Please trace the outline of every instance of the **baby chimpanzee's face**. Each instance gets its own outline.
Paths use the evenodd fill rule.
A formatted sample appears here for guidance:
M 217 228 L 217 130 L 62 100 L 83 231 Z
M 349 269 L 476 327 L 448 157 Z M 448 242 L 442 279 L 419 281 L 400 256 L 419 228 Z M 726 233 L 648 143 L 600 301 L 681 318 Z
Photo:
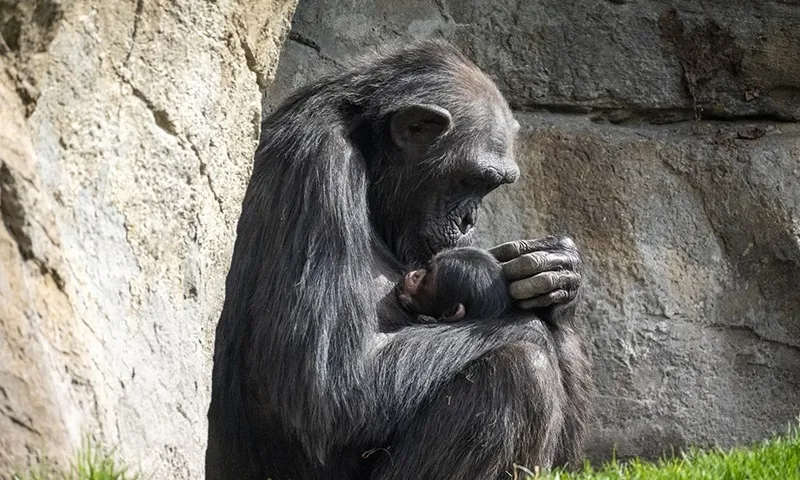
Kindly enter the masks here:
M 437 318 L 443 321 L 454 321 L 463 317 L 465 313 L 464 305 L 459 302 L 451 295 L 452 299 L 441 295 L 439 282 L 440 272 L 438 266 L 438 260 L 442 257 L 436 256 L 426 268 L 415 270 L 406 274 L 403 280 L 396 286 L 396 295 L 401 306 L 410 312 Z
M 436 306 L 436 281 L 435 264 L 431 263 L 428 267 L 408 272 L 405 276 L 403 281 L 398 284 L 396 290 L 397 297 L 402 307 L 409 311 L 426 315 L 437 316 L 437 312 L 434 311 Z

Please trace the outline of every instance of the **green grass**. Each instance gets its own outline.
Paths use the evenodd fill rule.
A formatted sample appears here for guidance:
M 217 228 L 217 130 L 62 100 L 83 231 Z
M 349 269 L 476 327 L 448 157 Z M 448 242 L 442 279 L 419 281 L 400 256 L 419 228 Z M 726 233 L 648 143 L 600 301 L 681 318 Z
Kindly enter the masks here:
M 86 440 L 82 448 L 67 470 L 62 470 L 45 466 L 39 466 L 24 474 L 16 474 L 12 476 L 12 480 L 143 480 L 142 475 L 133 471 L 117 458 L 115 450 L 108 450 L 93 442 Z
M 625 462 L 613 460 L 596 469 L 587 463 L 580 472 L 555 471 L 545 474 L 534 474 L 522 467 L 518 467 L 514 480 L 685 480 L 800 480 L 800 425 L 790 428 L 787 434 L 778 436 L 747 448 L 739 447 L 728 450 L 716 449 L 704 450 L 693 448 L 673 458 L 666 458 L 658 462 L 649 462 L 636 459 Z M 41 467 L 24 474 L 13 475 L 13 480 L 142 480 L 142 474 L 133 472 L 117 458 L 114 450 L 107 450 L 94 443 L 87 441 L 67 471 L 61 471 Z
M 534 478 L 544 480 L 695 480 L 800 480 L 800 426 L 794 426 L 784 435 L 778 436 L 749 447 L 739 447 L 728 450 L 716 449 L 703 450 L 694 448 L 672 458 L 666 458 L 654 463 L 636 459 L 625 462 L 611 461 L 595 469 L 587 463 L 582 471 L 576 472 L 555 471 L 545 475 L 527 475 L 519 474 L 519 478 Z

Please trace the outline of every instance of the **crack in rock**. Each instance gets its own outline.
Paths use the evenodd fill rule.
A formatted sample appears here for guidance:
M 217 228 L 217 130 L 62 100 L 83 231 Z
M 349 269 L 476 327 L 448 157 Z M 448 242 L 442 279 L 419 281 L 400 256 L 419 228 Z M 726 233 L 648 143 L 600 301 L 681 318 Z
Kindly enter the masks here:
M 312 49 L 316 52 L 319 58 L 336 66 L 341 67 L 341 63 L 337 61 L 337 60 L 322 53 L 322 49 L 318 42 L 302 33 L 295 30 L 291 30 L 288 35 L 287 39 L 294 42 Z
M 199 162 L 199 169 L 200 173 L 206 180 L 209 188 L 218 205 L 221 214 L 226 227 L 230 227 L 226 216 L 225 215 L 223 201 L 214 188 L 210 175 L 208 174 L 207 165 L 203 159 L 197 147 L 193 144 L 189 143 L 190 148 L 193 151 Z
M 143 10 L 143 0 L 137 0 L 134 16 L 133 32 L 131 36 L 131 45 L 127 53 L 125 58 L 124 63 L 127 66 L 129 62 L 130 58 L 135 47 L 135 42 Z
M 788 348 L 800 354 L 800 344 L 797 344 L 789 340 L 784 340 L 767 337 L 758 332 L 756 329 L 749 325 L 736 325 L 721 323 L 713 323 L 708 326 L 715 328 L 731 331 L 739 331 L 759 341 Z
M 164 110 L 157 107 L 144 93 L 129 82 L 126 81 L 131 88 L 135 97 L 141 100 L 152 114 L 156 125 L 170 135 L 177 136 L 177 128 L 174 122 L 169 117 L 168 113 Z
M 515 102 L 510 105 L 514 112 L 531 113 L 545 112 L 562 115 L 590 116 L 593 122 L 606 122 L 616 125 L 623 125 L 645 123 L 655 125 L 664 125 L 698 121 L 694 108 L 644 108 L 633 105 L 610 106 L 606 107 L 560 103 L 523 103 Z M 731 123 L 751 123 L 757 121 L 762 121 L 778 123 L 796 123 L 796 121 L 781 114 L 765 113 L 754 115 L 741 115 L 721 113 L 707 113 L 702 115 L 702 120 L 710 120 L 723 121 Z
M 247 68 L 256 75 L 256 82 L 260 90 L 264 89 L 270 84 L 258 67 L 255 56 L 247 41 L 245 36 L 239 34 L 240 45 L 244 52 Z
M 115 67 L 113 69 L 122 82 L 130 87 L 134 96 L 141 101 L 152 114 L 156 125 L 168 134 L 172 136 L 178 136 L 178 129 L 176 124 L 170 117 L 166 110 L 158 107 L 143 91 L 136 87 L 128 77 L 124 75 Z
M 24 421 L 11 413 L 10 412 L 0 411 L 0 412 L 14 424 L 20 427 L 29 432 L 41 437 L 43 435 L 38 430 L 29 423 Z
M 48 275 L 52 278 L 59 290 L 64 291 L 65 283 L 58 271 L 43 259 L 36 257 L 34 252 L 32 240 L 25 230 L 27 222 L 25 211 L 19 196 L 15 179 L 5 163 L 0 163 L 0 216 L 5 227 L 17 245 L 17 249 L 24 260 L 33 262 L 39 269 L 42 275 Z

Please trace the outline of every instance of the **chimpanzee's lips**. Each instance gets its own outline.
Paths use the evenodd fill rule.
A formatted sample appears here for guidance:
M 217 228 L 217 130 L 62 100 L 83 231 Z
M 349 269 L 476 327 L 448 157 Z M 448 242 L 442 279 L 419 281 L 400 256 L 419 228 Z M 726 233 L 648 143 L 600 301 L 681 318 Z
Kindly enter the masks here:
M 475 226 L 472 226 L 467 232 L 460 236 L 456 242 L 457 247 L 463 246 L 471 244 L 476 228 Z

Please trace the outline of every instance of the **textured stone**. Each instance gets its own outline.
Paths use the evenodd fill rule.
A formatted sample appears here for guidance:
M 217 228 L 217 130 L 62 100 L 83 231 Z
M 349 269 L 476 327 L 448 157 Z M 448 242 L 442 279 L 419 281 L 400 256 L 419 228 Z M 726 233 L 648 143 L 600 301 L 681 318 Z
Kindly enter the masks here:
M 692 1 L 614 2 L 562 2 L 555 0 L 536 2 L 452 0 L 447 4 L 457 26 L 455 36 L 480 64 L 493 72 L 514 106 L 526 108 L 625 110 L 662 121 L 690 117 L 695 113 L 716 118 L 762 115 L 786 119 L 800 119 L 800 11 L 798 2 L 737 0 L 700 7 Z
M 318 51 L 314 63 L 335 64 L 354 52 L 362 52 L 384 43 L 441 34 L 453 40 L 494 77 L 514 108 L 577 112 L 596 111 L 618 121 L 636 117 L 663 122 L 694 118 L 697 114 L 709 118 L 730 118 L 760 116 L 788 120 L 800 120 L 800 2 L 773 0 L 758 2 L 737 0 L 699 7 L 692 1 L 615 2 L 611 1 L 586 2 L 494 0 L 451 0 L 395 2 L 346 2 L 339 0 L 317 0 L 302 3 L 293 22 L 292 38 L 298 42 L 288 44 L 281 61 L 300 69 L 279 82 L 293 86 L 301 82 L 306 56 L 294 54 L 307 48 Z
M 48 458 L 55 462 L 64 461 L 64 445 L 70 442 L 70 419 L 75 408 L 75 401 L 68 393 L 71 389 L 70 378 L 79 378 L 85 367 L 75 336 L 81 334 L 81 326 L 73 324 L 77 319 L 65 293 L 63 280 L 56 269 L 62 265 L 59 240 L 50 234 L 55 231 L 52 200 L 48 199 L 38 178 L 34 151 L 24 118 L 25 108 L 16 93 L 8 88 L 11 83 L 5 74 L 0 79 L 0 198 L 0 210 L 3 226 L 0 230 L 0 377 L 0 478 L 5 467 L 25 461 L 29 451 L 33 460 Z M 35 204 L 38 213 L 34 216 L 28 214 Z M 56 364 L 54 357 L 64 360 Z
M 616 444 L 618 456 L 643 455 L 651 457 L 688 444 L 728 445 L 755 440 L 785 428 L 800 412 L 800 168 L 800 125 L 757 124 L 767 132 L 758 140 L 740 139 L 740 129 L 754 129 L 754 124 L 682 124 L 670 126 L 601 126 L 582 116 L 519 114 L 523 129 L 519 156 L 522 173 L 520 182 L 491 194 L 484 206 L 480 226 L 486 246 L 514 238 L 538 237 L 552 232 L 571 234 L 585 251 L 588 270 L 587 295 L 580 311 L 588 326 L 599 387 L 597 418 L 588 454 L 594 458 L 607 458 Z
M 728 445 L 752 441 L 782 430 L 800 414 L 800 130 L 797 124 L 773 122 L 800 116 L 798 2 L 721 2 L 700 8 L 693 2 L 535 2 L 460 0 L 402 3 L 323 0 L 300 2 L 272 85 L 264 98 L 267 112 L 293 89 L 382 44 L 443 34 L 465 49 L 502 87 L 522 124 L 519 153 L 522 179 L 489 195 L 477 223 L 484 245 L 554 233 L 572 234 L 585 252 L 588 270 L 587 294 L 580 312 L 588 324 L 599 387 L 597 416 L 588 450 L 590 458 L 608 458 L 616 444 L 618 456 L 641 455 L 652 457 L 692 443 Z M 728 122 L 693 121 L 696 115 L 732 120 Z
M 0 179 L 3 228 L 0 235 L 0 475 L 45 457 L 63 463 L 87 433 L 120 448 L 120 454 L 156 478 L 202 478 L 214 328 L 224 294 L 224 284 L 241 201 L 259 131 L 259 87 L 270 83 L 294 6 L 292 0 L 72 2 L 1 0 L 0 5 L 0 95 Z

